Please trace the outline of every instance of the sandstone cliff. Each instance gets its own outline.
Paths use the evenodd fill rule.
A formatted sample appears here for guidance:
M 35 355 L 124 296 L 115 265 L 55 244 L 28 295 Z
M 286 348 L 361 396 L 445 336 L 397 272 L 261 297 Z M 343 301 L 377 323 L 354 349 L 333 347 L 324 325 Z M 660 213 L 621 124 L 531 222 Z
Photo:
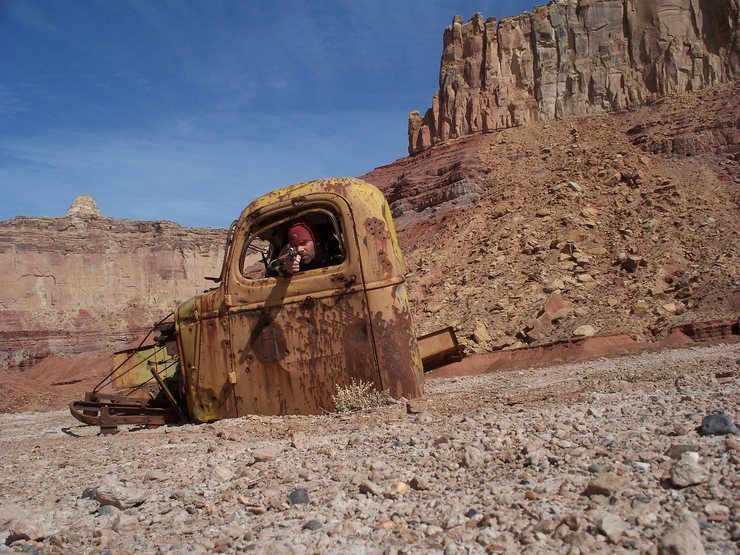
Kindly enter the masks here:
M 740 76 L 740 0 L 554 0 L 528 13 L 498 21 L 476 14 L 466 24 L 458 15 L 445 31 L 439 81 L 440 89 L 433 97 L 432 106 L 423 117 L 417 112 L 410 112 L 408 129 L 410 154 L 420 152 L 441 141 L 462 136 L 521 125 L 532 121 L 623 110 L 640 106 L 672 93 L 693 91 Z
M 101 217 L 92 199 L 84 197 L 75 202 L 64 217 L 46 218 L 19 217 L 0 222 L 0 336 L 0 366 L 13 367 L 25 366 L 50 354 L 92 353 L 119 348 L 131 341 L 174 308 L 176 302 L 187 299 L 210 285 L 203 276 L 219 275 L 226 231 L 214 229 L 186 229 L 172 222 L 158 221 L 141 222 Z

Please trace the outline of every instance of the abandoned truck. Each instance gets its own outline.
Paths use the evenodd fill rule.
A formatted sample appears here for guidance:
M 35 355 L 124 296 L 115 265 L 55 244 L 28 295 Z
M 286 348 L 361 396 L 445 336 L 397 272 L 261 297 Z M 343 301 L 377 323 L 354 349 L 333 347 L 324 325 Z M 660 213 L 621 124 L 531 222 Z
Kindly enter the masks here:
M 316 414 L 333 410 L 333 396 L 338 388 L 364 382 L 395 397 L 417 398 L 423 396 L 422 358 L 413 329 L 405 284 L 402 256 L 388 205 L 380 190 L 360 180 L 347 178 L 307 182 L 271 192 L 250 203 L 229 229 L 223 265 L 216 287 L 177 306 L 172 320 L 160 322 L 149 334 L 157 333 L 154 343 L 115 354 L 112 373 L 81 401 L 70 403 L 71 413 L 79 420 L 111 434 L 119 424 L 159 425 L 181 421 L 206 422 L 246 415 Z M 307 223 L 320 237 L 326 265 L 289 274 L 274 269 L 288 246 L 288 231 L 297 222 Z M 426 362 L 434 363 L 461 355 L 453 331 L 449 328 L 420 339 Z

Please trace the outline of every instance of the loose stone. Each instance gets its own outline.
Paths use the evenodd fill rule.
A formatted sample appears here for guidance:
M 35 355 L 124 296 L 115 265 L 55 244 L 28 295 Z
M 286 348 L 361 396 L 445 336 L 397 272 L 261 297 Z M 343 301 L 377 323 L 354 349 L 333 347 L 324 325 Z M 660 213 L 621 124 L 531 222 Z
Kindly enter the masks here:
M 289 495 L 289 503 L 292 505 L 302 504 L 309 503 L 310 501 L 309 495 L 306 489 L 300 488 L 295 488 Z

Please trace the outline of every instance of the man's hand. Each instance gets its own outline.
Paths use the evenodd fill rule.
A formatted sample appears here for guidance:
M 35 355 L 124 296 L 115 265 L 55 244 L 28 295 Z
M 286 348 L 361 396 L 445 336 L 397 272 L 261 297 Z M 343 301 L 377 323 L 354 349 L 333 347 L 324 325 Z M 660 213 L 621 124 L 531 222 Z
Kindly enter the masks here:
M 285 259 L 285 265 L 284 269 L 287 274 L 291 275 L 300 271 L 300 264 L 301 256 L 297 254 L 293 255 L 288 255 Z

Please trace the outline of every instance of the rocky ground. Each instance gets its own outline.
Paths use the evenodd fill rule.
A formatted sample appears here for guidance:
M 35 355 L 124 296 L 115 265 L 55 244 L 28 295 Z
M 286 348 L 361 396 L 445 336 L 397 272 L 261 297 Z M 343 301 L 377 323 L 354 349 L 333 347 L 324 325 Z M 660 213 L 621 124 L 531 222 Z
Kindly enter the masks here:
M 94 428 L 82 427 L 65 412 L 0 414 L 0 539 L 11 551 L 71 553 L 237 552 L 247 550 L 274 553 L 376 552 L 673 553 L 736 553 L 740 536 L 739 435 L 698 435 L 696 428 L 710 411 L 721 410 L 735 418 L 740 412 L 740 345 L 736 342 L 531 370 L 427 381 L 428 401 L 407 411 L 404 402 L 355 414 L 308 417 L 247 417 L 205 425 L 124 431 L 115 436 L 99 436 Z

